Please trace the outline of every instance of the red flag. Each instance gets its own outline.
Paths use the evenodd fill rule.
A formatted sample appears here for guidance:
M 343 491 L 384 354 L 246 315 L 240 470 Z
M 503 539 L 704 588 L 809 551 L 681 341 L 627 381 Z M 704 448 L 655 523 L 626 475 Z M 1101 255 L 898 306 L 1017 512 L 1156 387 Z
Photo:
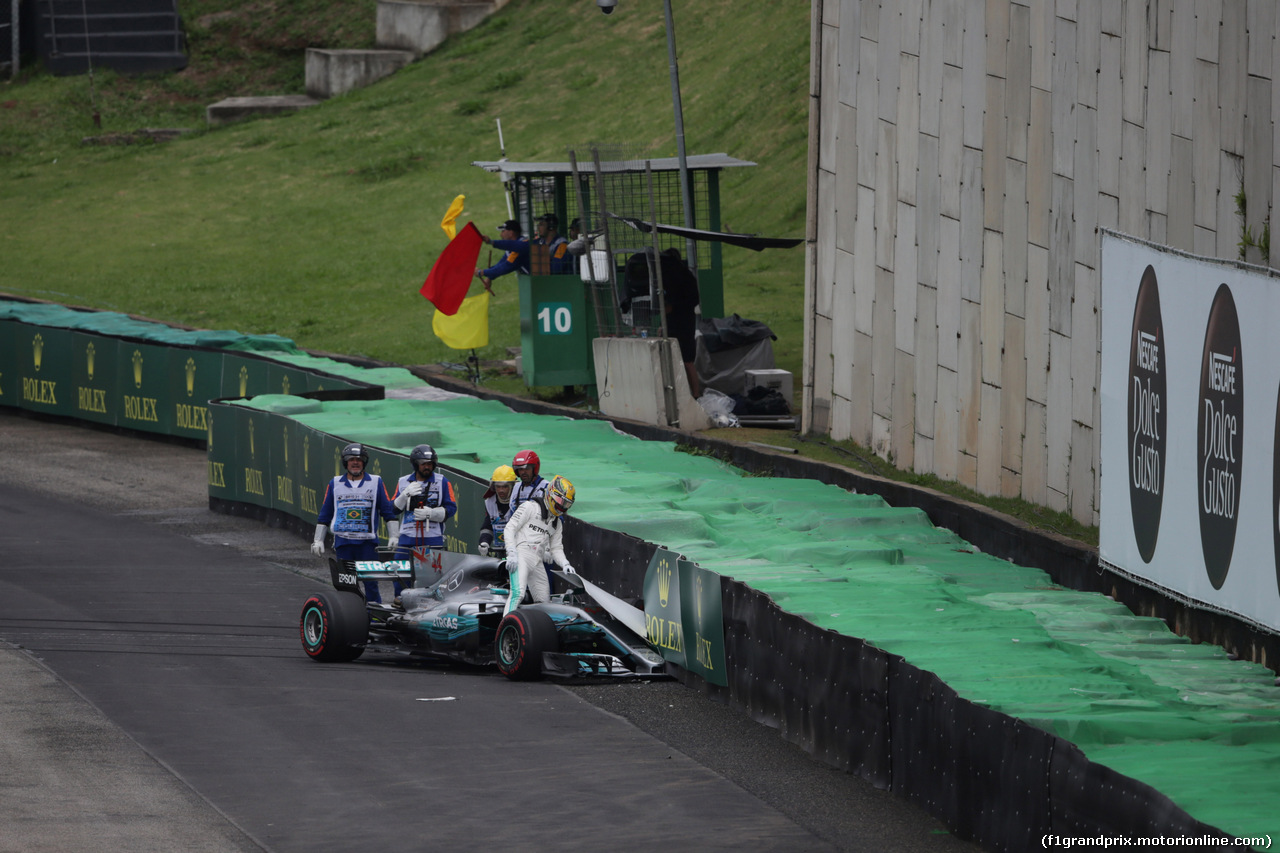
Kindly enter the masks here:
M 479 232 L 469 221 L 439 255 L 420 290 L 421 295 L 430 301 L 440 313 L 450 316 L 457 312 L 469 289 L 483 241 Z

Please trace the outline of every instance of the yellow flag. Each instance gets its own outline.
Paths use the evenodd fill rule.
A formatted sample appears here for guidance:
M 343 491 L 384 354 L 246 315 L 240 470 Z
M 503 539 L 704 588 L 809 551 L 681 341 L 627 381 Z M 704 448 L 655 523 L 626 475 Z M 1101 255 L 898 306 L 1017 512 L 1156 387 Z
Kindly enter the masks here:
M 488 292 L 482 291 L 479 295 L 465 298 L 457 312 L 450 316 L 439 311 L 435 312 L 432 323 L 432 328 L 437 337 L 450 348 L 461 350 L 481 348 L 488 345 L 489 339 L 488 315 L 490 296 Z
M 441 223 L 442 228 L 450 240 L 453 240 L 456 235 L 455 221 L 462 212 L 465 201 L 465 195 L 460 194 L 453 201 L 445 215 Z

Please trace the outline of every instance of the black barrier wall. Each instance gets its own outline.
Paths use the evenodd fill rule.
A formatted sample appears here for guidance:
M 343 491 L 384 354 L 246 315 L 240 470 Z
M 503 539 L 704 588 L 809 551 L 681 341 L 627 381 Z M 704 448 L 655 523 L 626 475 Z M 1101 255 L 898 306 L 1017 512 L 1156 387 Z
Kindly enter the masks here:
M 777 728 L 783 736 L 826 762 L 909 798 L 943 821 L 956 835 L 1005 852 L 1041 849 L 1043 836 L 1186 836 L 1230 837 L 1194 819 L 1153 788 L 1088 760 L 1076 746 L 1029 724 L 961 698 L 937 676 L 859 640 L 819 628 L 778 608 L 767 596 L 733 580 L 723 581 L 726 644 L 730 684 L 717 689 L 686 673 L 685 683 L 748 713 L 755 720 Z

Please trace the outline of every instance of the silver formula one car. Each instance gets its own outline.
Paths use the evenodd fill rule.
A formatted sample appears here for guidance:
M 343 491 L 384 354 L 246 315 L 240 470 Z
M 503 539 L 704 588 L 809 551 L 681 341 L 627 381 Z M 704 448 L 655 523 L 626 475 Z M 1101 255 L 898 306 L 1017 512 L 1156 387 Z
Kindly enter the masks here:
M 419 660 L 431 659 L 494 666 L 511 680 L 544 677 L 666 678 L 664 661 L 645 639 L 645 613 L 576 575 L 557 574 L 569 589 L 545 604 L 525 604 L 503 618 L 509 587 L 505 560 L 448 552 L 434 552 L 426 561 L 330 561 L 334 590 L 308 596 L 301 610 L 300 631 L 304 650 L 312 659 L 323 662 L 350 662 L 368 652 Z M 360 591 L 364 580 L 398 579 L 408 585 L 395 604 L 368 603 Z M 424 586 L 417 585 L 419 575 L 432 582 Z

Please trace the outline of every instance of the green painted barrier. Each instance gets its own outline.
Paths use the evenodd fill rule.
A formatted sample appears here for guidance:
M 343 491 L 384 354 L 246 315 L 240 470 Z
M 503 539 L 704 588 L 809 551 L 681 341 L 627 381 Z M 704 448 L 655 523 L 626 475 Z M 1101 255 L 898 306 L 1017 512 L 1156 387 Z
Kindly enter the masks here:
M 271 469 L 270 440 L 269 434 L 272 417 L 269 413 L 245 409 L 242 415 L 236 418 L 232 432 L 233 437 L 231 465 L 235 476 L 238 499 L 244 502 L 267 508 L 274 508 L 268 488 L 268 473 Z
M 300 353 L 291 341 L 273 336 L 246 336 L 236 333 L 181 330 L 108 312 L 79 311 L 51 304 L 0 301 L 0 405 L 159 434 L 207 441 L 209 426 L 208 401 L 216 398 L 377 388 L 376 383 L 360 377 L 357 367 Z M 421 382 L 404 371 L 383 370 L 384 378 L 403 385 Z M 220 491 L 218 471 L 210 470 L 210 487 Z M 224 344 L 237 349 L 217 349 Z
M 20 392 L 21 384 L 18 378 L 18 360 L 16 346 L 18 323 L 0 318 L 0 405 L 20 407 Z
M 119 344 L 117 340 L 89 334 L 73 333 L 71 358 L 77 417 L 99 423 L 116 424 L 119 416 L 119 393 L 117 364 Z
M 206 447 L 207 451 L 207 470 L 208 492 L 210 498 L 231 502 L 236 502 L 240 500 L 235 473 L 235 446 L 234 423 L 226 418 L 215 428 L 213 411 L 217 404 L 211 401 L 208 407 L 210 413 Z
M 15 323 L 14 343 L 17 359 L 15 379 L 20 389 L 20 405 L 24 408 L 38 413 L 69 417 L 76 417 L 73 372 L 69 355 L 72 348 L 72 333 L 64 329 L 48 328 Z
M 272 392 L 269 373 L 270 369 L 269 363 L 262 360 L 228 354 L 224 357 L 222 373 L 221 393 L 217 396 L 247 398 Z
M 117 386 L 119 398 L 117 425 L 139 430 L 171 435 L 172 414 L 169 365 L 171 349 L 167 347 L 121 341 L 117 348 Z
M 657 646 L 665 659 L 719 686 L 727 686 L 720 575 L 708 571 L 664 548 L 658 548 L 651 560 L 645 575 L 644 596 L 647 634 L 650 642 Z
M 530 386 L 596 385 L 591 342 L 596 335 L 596 319 L 586 300 L 586 287 L 577 276 L 533 276 L 518 274 L 521 316 L 522 369 Z
M 269 421 L 267 433 L 269 457 L 272 461 L 268 472 L 268 487 L 272 500 L 272 505 L 301 518 L 300 495 L 302 460 L 298 450 L 297 432 L 301 429 L 290 420 L 274 418 Z
M 479 483 L 449 472 L 447 475 L 454 488 L 458 507 L 457 513 L 446 527 L 446 548 L 451 551 L 476 553 L 479 542 L 480 529 L 484 519 L 484 494 L 488 487 L 488 480 Z
M 172 409 L 171 434 L 196 439 L 205 439 L 208 431 L 208 401 L 220 395 L 222 367 L 224 356 L 220 353 L 198 350 L 184 351 L 169 359 L 169 386 L 172 397 L 171 403 Z
M 211 424 L 208 457 L 211 497 L 250 504 L 293 516 L 308 524 L 314 524 L 330 481 L 341 473 L 341 451 L 351 440 L 311 428 L 295 420 L 296 416 L 320 410 L 319 404 L 293 397 L 266 395 L 255 399 L 252 407 L 239 400 L 217 400 L 210 402 Z M 460 512 L 446 527 L 447 548 L 458 551 L 474 550 L 478 537 L 484 486 L 453 476 Z M 410 470 L 406 453 L 388 450 L 365 443 L 370 457 L 368 471 L 383 478 L 389 496 L 393 495 L 398 478 Z M 379 539 L 387 544 L 386 524 L 379 522 Z

